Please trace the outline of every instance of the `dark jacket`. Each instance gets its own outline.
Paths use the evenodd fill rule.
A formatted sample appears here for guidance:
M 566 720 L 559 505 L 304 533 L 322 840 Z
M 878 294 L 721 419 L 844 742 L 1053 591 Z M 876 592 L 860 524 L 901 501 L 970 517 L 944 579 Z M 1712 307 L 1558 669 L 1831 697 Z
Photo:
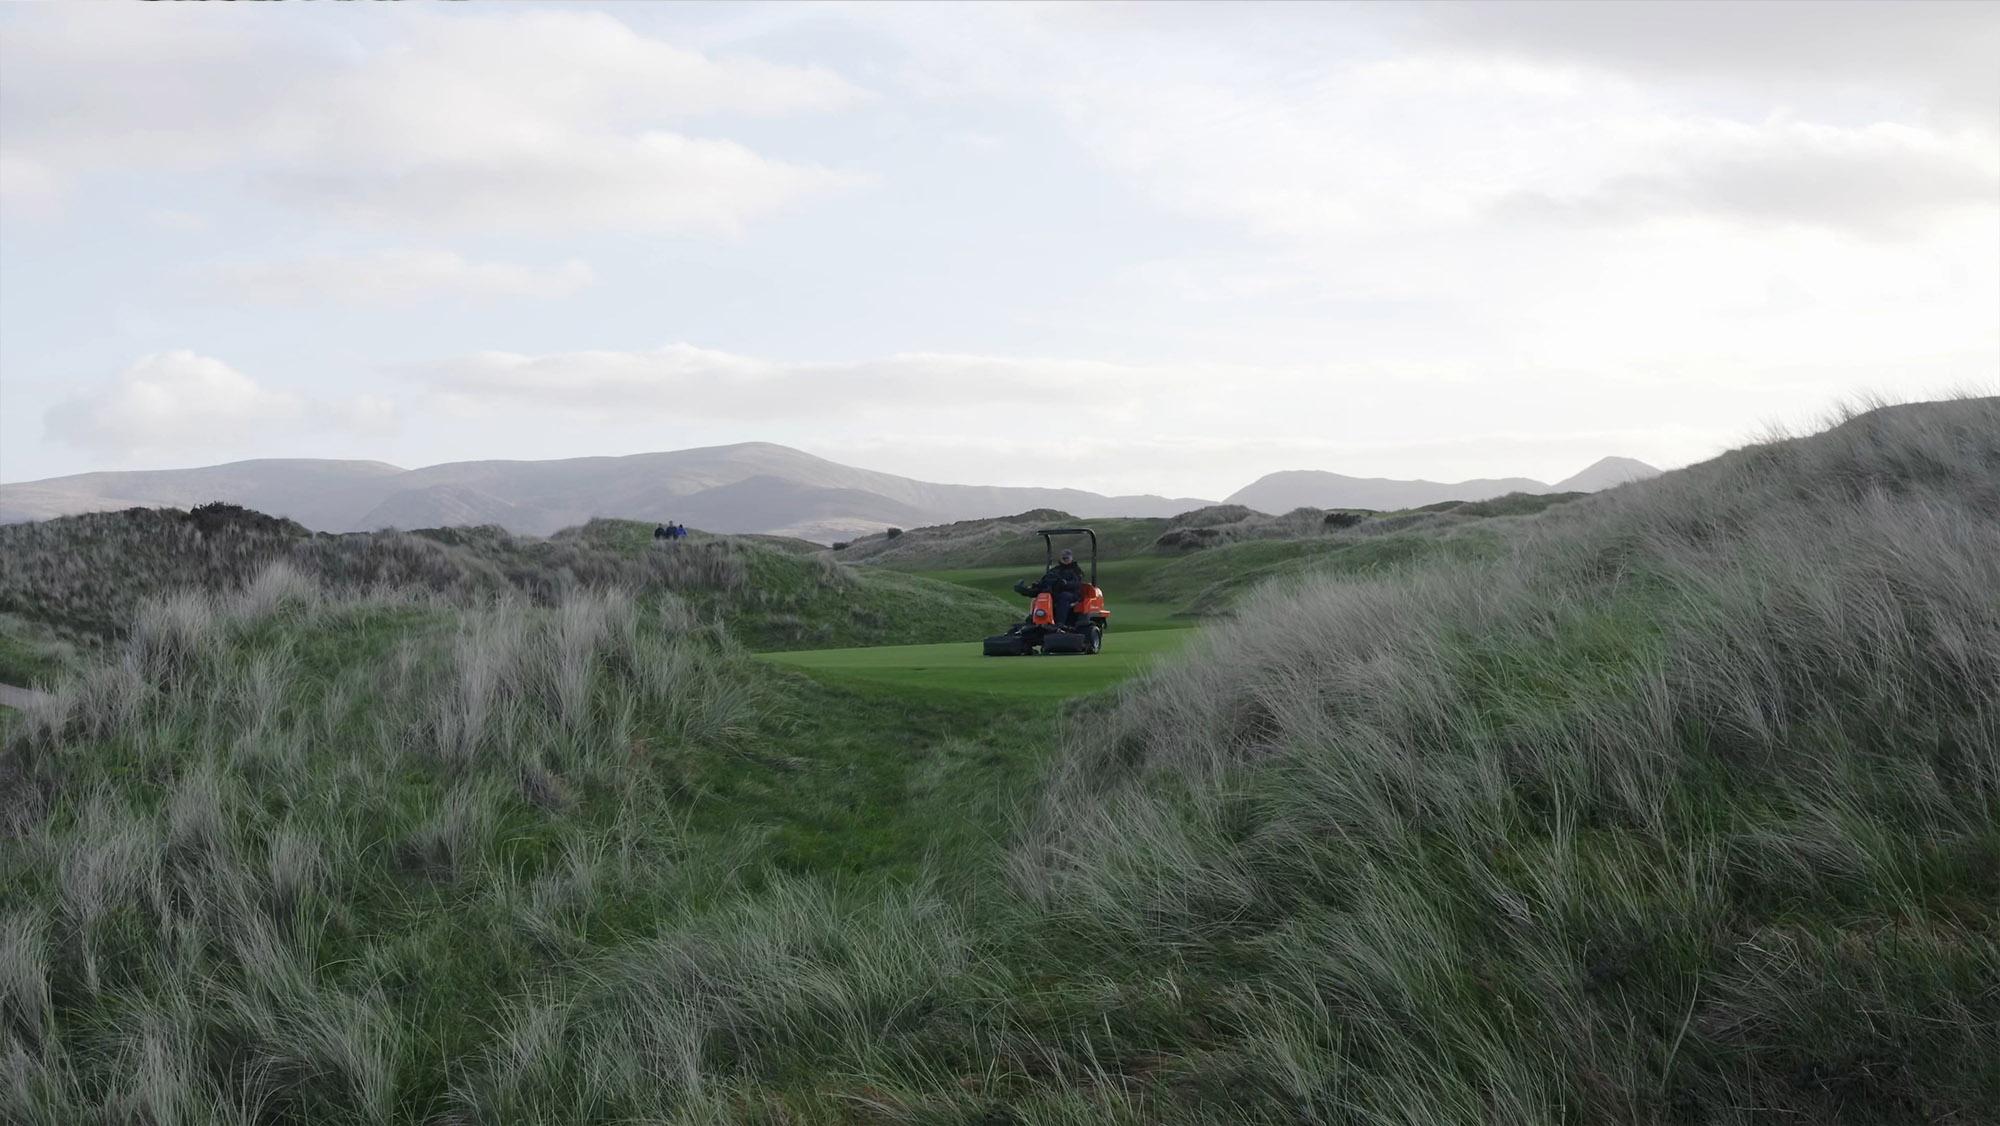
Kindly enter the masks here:
M 1072 562 L 1067 564 L 1059 563 L 1049 568 L 1041 580 L 1042 588 L 1052 593 L 1064 593 L 1080 595 L 1087 582 L 1085 572 L 1079 564 Z
M 1015 592 L 1027 598 L 1042 593 L 1071 596 L 1080 599 L 1087 581 L 1084 570 L 1074 562 L 1066 566 L 1059 564 L 1050 566 L 1039 579 L 1032 582 L 1022 579 L 1014 585 Z

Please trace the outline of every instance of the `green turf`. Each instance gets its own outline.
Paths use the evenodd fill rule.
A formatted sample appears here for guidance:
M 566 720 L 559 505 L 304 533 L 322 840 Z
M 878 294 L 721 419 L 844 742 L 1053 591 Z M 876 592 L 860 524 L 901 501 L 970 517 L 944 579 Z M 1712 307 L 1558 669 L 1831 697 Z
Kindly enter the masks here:
M 1096 532 L 1100 560 L 1123 559 L 1151 550 L 1158 537 L 1167 529 L 1169 521 L 1162 518 L 1098 518 L 1083 520 L 1050 509 L 1007 517 L 971 520 L 909 531 L 892 538 L 866 536 L 842 549 L 842 557 L 851 562 L 868 562 L 903 570 L 1003 566 L 1036 567 L 1044 557 L 1044 543 L 1031 529 L 1046 526 L 1088 526 Z M 1058 543 L 1076 548 L 1080 555 L 1087 553 L 1088 541 L 1078 537 Z
M 1009 625 L 1022 601 L 1008 590 L 1003 604 L 960 584 L 936 583 L 918 575 L 881 568 L 842 566 L 826 556 L 800 552 L 799 542 L 778 537 L 720 537 L 694 532 L 684 544 L 660 545 L 651 540 L 651 526 L 631 521 L 599 519 L 559 536 L 629 555 L 688 556 L 691 562 L 713 553 L 727 577 L 720 583 L 687 583 L 673 589 L 701 615 L 721 619 L 735 638 L 755 650 L 815 649 L 864 644 L 910 644 L 980 636 Z
M 1100 654 L 985 658 L 977 638 L 957 643 L 801 651 L 765 654 L 768 659 L 796 667 L 817 676 L 849 683 L 860 682 L 924 693 L 925 699 L 939 693 L 979 693 L 1038 699 L 1056 699 L 1096 692 L 1136 674 L 1157 658 L 1178 649 L 1195 634 L 1191 629 L 1157 629 L 1107 635 Z
M 1376 576 L 1410 566 L 1456 559 L 1485 559 L 1499 554 L 1499 540 L 1494 535 L 1465 529 L 1448 535 L 1412 532 L 1357 539 L 1254 540 L 1220 546 L 1157 563 L 1136 573 L 1131 589 L 1135 596 L 1170 607 L 1181 621 L 1226 611 L 1245 592 L 1268 581 L 1312 575 Z
M 1134 557 L 1099 564 L 1098 576 L 1115 629 L 1121 632 L 1186 628 L 1193 623 L 1186 617 L 1177 615 L 1179 605 L 1157 599 L 1139 600 L 1126 596 L 1125 592 L 1139 590 L 1147 577 L 1162 566 L 1175 562 L 1171 557 Z M 1025 613 L 1026 601 L 1013 592 L 1013 584 L 1020 579 L 1037 577 L 1039 565 L 1000 565 L 994 566 L 909 572 L 916 576 L 967 587 L 1001 597 Z
M 682 755 L 674 781 L 690 798 L 683 827 L 701 846 L 732 851 L 748 865 L 826 879 L 917 880 L 928 862 L 968 876 L 997 862 L 1010 819 L 1031 794 L 1055 745 L 1049 734 L 1059 720 L 1058 698 L 1014 699 L 971 693 L 912 693 L 894 683 L 794 674 L 776 663 L 814 654 L 788 652 L 762 671 L 775 685 L 778 707 L 764 719 L 756 740 L 743 751 Z M 755 885 L 765 877 L 753 868 L 740 878 Z
M 1364 539 L 1255 540 L 1218 546 L 1183 556 L 1138 556 L 1100 562 L 1099 576 L 1115 626 L 1126 632 L 1186 628 L 1202 618 L 1227 611 L 1244 592 L 1266 581 L 1310 574 L 1376 575 L 1394 568 L 1439 560 L 1488 557 L 1498 550 L 1495 537 L 1467 531 L 1447 537 L 1422 533 L 1404 533 Z M 1035 576 L 1038 566 L 1002 565 L 918 571 L 907 573 L 992 594 L 1022 606 L 1023 600 L 1011 590 L 1016 579 Z
M 11 614 L 0 613 L 0 682 L 24 687 L 45 683 L 61 674 L 74 653 L 74 647 L 60 640 L 46 625 Z

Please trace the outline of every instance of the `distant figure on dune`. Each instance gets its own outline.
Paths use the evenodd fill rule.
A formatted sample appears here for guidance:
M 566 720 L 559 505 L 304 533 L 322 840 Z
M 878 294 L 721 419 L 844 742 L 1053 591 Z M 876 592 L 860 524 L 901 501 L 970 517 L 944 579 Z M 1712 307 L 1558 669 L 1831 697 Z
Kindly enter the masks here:
M 655 542 L 669 539 L 673 537 L 673 532 L 667 524 L 656 525 L 653 535 Z

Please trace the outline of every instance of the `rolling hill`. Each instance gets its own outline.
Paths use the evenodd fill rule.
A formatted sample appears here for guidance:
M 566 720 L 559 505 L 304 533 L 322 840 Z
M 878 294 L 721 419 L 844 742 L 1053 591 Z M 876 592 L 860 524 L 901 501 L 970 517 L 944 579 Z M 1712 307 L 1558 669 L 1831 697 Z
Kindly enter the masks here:
M 333 532 L 492 524 L 518 534 L 547 535 L 603 515 L 649 521 L 675 520 L 718 533 L 775 533 L 831 543 L 896 527 L 928 526 L 1049 508 L 1081 517 L 1166 517 L 1212 504 L 1207 500 L 1146 495 L 1109 496 L 1078 489 L 942 484 L 853 467 L 768 442 L 663 452 L 541 461 L 503 460 L 446 463 L 412 470 L 374 461 L 263 459 L 190 469 L 90 473 L 0 486 L 0 524 L 133 507 L 190 507 L 219 500 L 292 519 L 313 530 Z M 1394 510 L 1453 500 L 1476 501 L 1514 492 L 1590 491 L 1657 474 L 1658 470 L 1631 459 L 1607 458 L 1556 486 L 1521 477 L 1446 483 L 1355 478 L 1314 470 L 1273 473 L 1233 495 L 1229 501 L 1276 515 L 1304 506 Z
M 318 532 L 493 524 L 521 534 L 545 535 L 605 515 L 652 521 L 673 519 L 716 532 L 788 534 L 824 541 L 906 525 L 935 524 L 1042 508 L 1058 508 L 1080 515 L 1170 515 L 1208 503 L 1199 499 L 1152 496 L 1105 496 L 1084 490 L 939 484 L 847 466 L 777 444 L 747 443 L 658 453 L 539 461 L 453 462 L 412 470 L 377 462 L 269 458 L 194 469 L 93 473 L 0 486 L 0 524 L 130 507 L 187 506 L 222 500 L 293 519 Z
M 1578 473 L 1548 487 L 1545 492 L 1594 492 L 1631 482 L 1649 479 L 1661 475 L 1661 470 L 1644 462 L 1624 457 L 1605 457 Z
M 1477 479 L 1451 483 L 1358 477 L 1317 470 L 1295 470 L 1270 473 L 1227 497 L 1225 503 L 1238 504 L 1276 515 L 1300 507 L 1394 510 L 1451 501 L 1482 501 L 1512 493 L 1591 492 L 1632 481 L 1658 476 L 1661 470 L 1634 459 L 1608 456 L 1573 476 L 1552 484 L 1528 478 Z

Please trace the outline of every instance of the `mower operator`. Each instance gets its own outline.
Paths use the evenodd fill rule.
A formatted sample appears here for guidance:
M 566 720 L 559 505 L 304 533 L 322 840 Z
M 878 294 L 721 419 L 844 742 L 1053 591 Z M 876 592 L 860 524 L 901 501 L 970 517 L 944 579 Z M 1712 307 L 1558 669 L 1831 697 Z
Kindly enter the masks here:
M 1086 579 L 1082 568 L 1075 562 L 1073 553 L 1069 548 L 1060 552 L 1058 563 L 1045 573 L 1039 586 L 1053 594 L 1055 622 L 1065 626 L 1072 624 L 1073 611 L 1082 594 Z

